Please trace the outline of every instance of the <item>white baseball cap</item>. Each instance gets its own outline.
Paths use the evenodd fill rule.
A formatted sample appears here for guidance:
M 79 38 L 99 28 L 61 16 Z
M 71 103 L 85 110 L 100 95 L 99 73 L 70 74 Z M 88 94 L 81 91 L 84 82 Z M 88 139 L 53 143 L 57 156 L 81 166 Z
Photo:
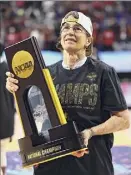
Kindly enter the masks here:
M 79 18 L 78 19 L 74 18 L 71 14 L 70 16 L 66 18 L 66 16 L 62 19 L 61 26 L 66 22 L 76 22 L 82 26 L 83 26 L 83 27 L 90 35 L 91 37 L 93 33 L 93 29 L 91 19 L 83 14 L 84 13 L 78 12 L 77 12 L 79 16 Z

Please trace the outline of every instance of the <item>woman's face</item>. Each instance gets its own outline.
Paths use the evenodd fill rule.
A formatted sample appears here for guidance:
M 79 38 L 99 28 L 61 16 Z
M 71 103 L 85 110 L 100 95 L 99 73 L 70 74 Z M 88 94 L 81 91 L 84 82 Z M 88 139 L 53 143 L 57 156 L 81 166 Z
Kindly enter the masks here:
M 85 30 L 82 26 L 75 22 L 70 22 L 66 23 L 62 26 L 61 31 L 61 42 L 62 48 L 68 52 L 78 52 L 80 50 L 85 50 L 85 46 L 87 45 L 87 38 L 88 40 L 87 34 Z

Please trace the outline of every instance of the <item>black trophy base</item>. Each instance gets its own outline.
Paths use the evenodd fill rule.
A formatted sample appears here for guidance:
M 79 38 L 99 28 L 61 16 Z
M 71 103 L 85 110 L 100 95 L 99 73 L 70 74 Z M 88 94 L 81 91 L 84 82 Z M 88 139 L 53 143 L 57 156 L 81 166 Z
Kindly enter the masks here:
M 53 128 L 49 130 L 50 140 L 52 140 L 46 143 L 41 143 L 45 141 L 44 140 L 42 137 L 43 136 L 37 136 L 25 137 L 21 139 L 19 139 L 20 154 L 22 159 L 22 166 L 26 168 L 27 167 L 32 166 L 37 164 L 46 162 L 69 155 L 73 152 L 78 150 L 82 150 L 86 149 L 85 145 L 83 144 L 83 140 L 81 136 L 78 132 L 78 131 L 74 122 L 68 122 L 70 123 Z

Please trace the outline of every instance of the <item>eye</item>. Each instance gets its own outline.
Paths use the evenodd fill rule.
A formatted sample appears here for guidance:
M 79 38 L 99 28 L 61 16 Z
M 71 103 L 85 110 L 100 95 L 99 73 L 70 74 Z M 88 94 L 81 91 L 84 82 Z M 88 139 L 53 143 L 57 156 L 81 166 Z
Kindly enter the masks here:
M 69 29 L 71 27 L 67 26 L 64 26 L 63 29 Z
M 83 29 L 78 26 L 74 26 L 74 30 L 77 32 L 81 32 L 82 30 Z
M 70 27 L 68 26 L 63 26 L 61 30 L 62 31 L 66 31 L 70 29 Z

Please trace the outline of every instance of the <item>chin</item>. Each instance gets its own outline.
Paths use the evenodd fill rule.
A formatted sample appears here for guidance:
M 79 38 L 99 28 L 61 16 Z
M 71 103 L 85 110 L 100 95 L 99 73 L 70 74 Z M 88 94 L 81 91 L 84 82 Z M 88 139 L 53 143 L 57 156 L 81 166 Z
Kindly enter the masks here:
M 64 48 L 64 50 L 66 50 L 68 52 L 76 52 L 78 50 L 76 48 L 72 47 L 68 47 L 70 46 Z

